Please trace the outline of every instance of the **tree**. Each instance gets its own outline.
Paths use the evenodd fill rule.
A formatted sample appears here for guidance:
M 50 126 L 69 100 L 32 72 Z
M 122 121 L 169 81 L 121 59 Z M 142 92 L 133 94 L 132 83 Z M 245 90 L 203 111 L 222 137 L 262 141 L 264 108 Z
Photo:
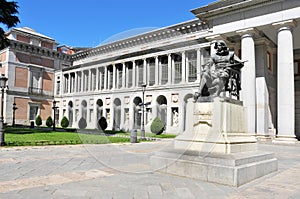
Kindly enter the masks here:
M 36 118 L 35 122 L 37 126 L 43 125 L 42 124 L 42 119 L 40 115 L 39 114 Z
M 153 121 L 150 127 L 151 132 L 157 135 L 161 134 L 164 130 L 165 129 L 165 125 L 164 125 L 159 117 L 156 117 Z
M 13 1 L 11 2 L 7 2 L 7 0 L 0 0 L 0 24 L 2 24 L 8 28 L 9 29 L 15 26 L 20 22 L 18 16 L 15 15 L 18 14 L 18 7 L 17 2 Z M 9 41 L 5 36 L 5 31 L 0 26 L 0 49 L 2 49 L 8 46 L 9 46 Z
M 53 124 L 53 120 L 51 116 L 49 116 L 46 121 L 46 123 L 47 127 L 51 127 Z
M 69 125 L 69 119 L 68 121 L 67 117 L 64 116 L 61 121 L 61 125 L 63 128 L 67 128 Z
M 101 117 L 98 121 L 98 126 L 99 130 L 100 130 L 104 131 L 107 127 L 108 126 L 107 121 L 105 117 Z

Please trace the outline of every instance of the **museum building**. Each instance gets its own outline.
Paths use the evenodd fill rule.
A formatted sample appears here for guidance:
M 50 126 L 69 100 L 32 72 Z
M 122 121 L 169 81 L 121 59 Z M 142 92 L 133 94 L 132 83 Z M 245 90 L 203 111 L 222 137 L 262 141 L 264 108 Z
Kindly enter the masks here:
M 214 41 L 223 40 L 227 45 L 245 64 L 241 71 L 241 87 L 240 98 L 247 109 L 248 132 L 262 137 L 272 137 L 293 138 L 300 133 L 300 25 L 300 2 L 296 0 L 254 0 L 250 1 L 234 0 L 226 1 L 219 1 L 190 11 L 195 15 L 195 19 L 144 33 L 77 52 L 67 53 L 63 50 L 57 50 L 57 44 L 55 40 L 40 34 L 29 28 L 15 28 L 6 34 L 11 40 L 11 47 L 0 51 L 0 59 L 2 67 L 2 72 L 8 79 L 8 89 L 5 95 L 5 119 L 7 123 L 12 123 L 12 103 L 16 103 L 18 108 L 16 112 L 16 123 L 26 124 L 35 119 L 36 115 L 41 115 L 44 122 L 52 112 L 52 100 L 57 101 L 58 109 L 56 113 L 59 122 L 64 115 L 68 118 L 72 127 L 78 127 L 78 122 L 82 117 L 87 121 L 87 128 L 97 128 L 97 121 L 102 115 L 108 120 L 108 129 L 121 129 L 128 130 L 141 128 L 144 120 L 146 132 L 150 131 L 151 121 L 158 116 L 166 126 L 166 133 L 182 133 L 186 128 L 186 102 L 193 97 L 199 86 L 202 67 L 214 52 Z M 224 91 L 220 96 L 233 97 Z

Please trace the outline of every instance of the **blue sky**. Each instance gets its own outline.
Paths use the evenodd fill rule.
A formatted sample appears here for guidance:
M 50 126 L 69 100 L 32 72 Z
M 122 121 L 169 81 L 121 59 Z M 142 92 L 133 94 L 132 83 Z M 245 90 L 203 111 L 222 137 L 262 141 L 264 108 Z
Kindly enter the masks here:
M 106 41 L 117 34 L 124 33 L 124 31 L 137 30 L 150 30 L 154 28 L 159 28 L 190 20 L 195 18 L 189 10 L 214 2 L 214 0 L 87 0 L 83 1 L 65 0 L 13 0 L 18 2 L 19 8 L 19 18 L 21 22 L 16 27 L 29 27 L 37 31 L 54 39 L 61 44 L 79 47 L 94 47 Z

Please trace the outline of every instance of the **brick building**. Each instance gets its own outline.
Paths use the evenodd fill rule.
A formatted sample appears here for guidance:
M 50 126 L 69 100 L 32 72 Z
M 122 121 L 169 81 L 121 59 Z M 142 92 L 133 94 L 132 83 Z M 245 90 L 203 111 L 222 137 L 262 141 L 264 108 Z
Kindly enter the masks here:
M 10 40 L 11 46 L 0 51 L 0 60 L 2 67 L 2 74 L 8 78 L 8 89 L 6 90 L 4 107 L 5 119 L 6 123 L 11 124 L 13 111 L 12 110 L 13 103 L 15 102 L 18 108 L 15 113 L 17 124 L 28 124 L 32 121 L 34 121 L 37 115 L 41 116 L 44 122 L 48 116 L 52 116 L 53 86 L 55 71 L 67 66 L 70 66 L 70 58 L 68 55 L 61 53 L 56 50 L 57 42 L 53 39 L 39 33 L 29 28 L 25 27 L 26 28 L 14 28 L 7 33 L 7 36 Z

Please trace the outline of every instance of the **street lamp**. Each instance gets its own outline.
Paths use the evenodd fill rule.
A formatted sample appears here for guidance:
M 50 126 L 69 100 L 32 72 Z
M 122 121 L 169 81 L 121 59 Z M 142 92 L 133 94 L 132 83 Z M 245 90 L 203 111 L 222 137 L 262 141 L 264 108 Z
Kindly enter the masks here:
M 3 75 L 0 77 L 0 81 L 1 97 L 1 107 L 0 124 L 0 146 L 4 146 L 5 145 L 4 136 L 5 132 L 4 127 L 4 119 L 3 115 L 4 109 L 4 89 L 7 88 L 6 83 L 8 79 L 8 78 Z
M 13 106 L 13 121 L 12 126 L 15 127 L 15 112 L 18 108 L 17 109 L 16 104 L 14 101 Z
M 142 84 L 142 122 L 141 131 L 142 135 L 141 139 L 144 140 L 145 138 L 145 131 L 144 124 L 145 126 L 144 121 L 144 111 L 145 105 L 144 96 L 147 84 L 146 86 L 146 84 Z
M 56 106 L 56 102 L 54 99 L 53 103 L 53 107 L 52 108 L 54 113 L 53 120 L 53 131 L 57 130 L 55 129 L 55 125 L 56 117 L 55 119 L 56 115 L 56 109 L 59 107 Z

